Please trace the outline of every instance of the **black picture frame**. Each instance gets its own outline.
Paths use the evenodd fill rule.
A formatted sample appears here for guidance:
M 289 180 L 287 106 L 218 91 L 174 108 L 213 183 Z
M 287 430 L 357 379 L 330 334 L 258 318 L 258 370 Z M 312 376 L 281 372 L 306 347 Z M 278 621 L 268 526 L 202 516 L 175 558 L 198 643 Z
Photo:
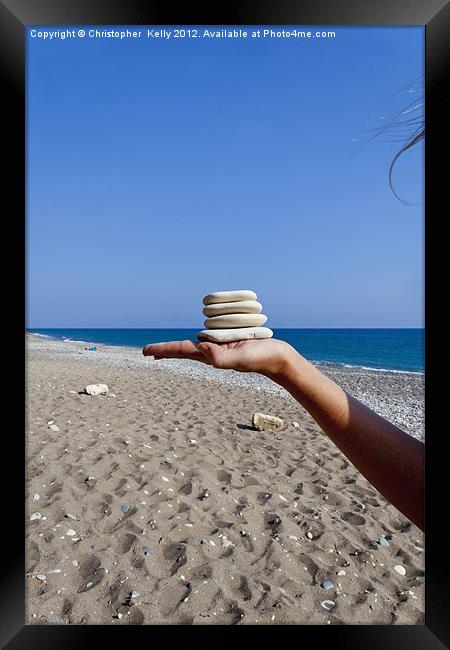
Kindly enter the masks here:
M 173 634 L 183 634 L 182 642 L 191 641 L 190 634 L 215 633 L 214 626 L 203 626 L 195 631 L 185 626 L 135 626 L 110 627 L 106 626 L 25 626 L 24 531 L 23 489 L 24 485 L 24 438 L 20 415 L 24 406 L 21 389 L 25 382 L 25 363 L 22 355 L 25 320 L 24 290 L 26 277 L 25 187 L 25 29 L 31 25 L 323 25 L 424 26 L 426 47 L 425 105 L 426 109 L 425 203 L 426 359 L 426 528 L 427 536 L 425 625 L 403 626 L 303 626 L 298 630 L 285 630 L 277 626 L 238 626 L 222 629 L 220 640 L 225 643 L 232 639 L 254 640 L 255 631 L 278 643 L 280 632 L 294 632 L 301 644 L 333 643 L 333 647 L 376 649 L 438 649 L 450 646 L 449 623 L 448 538 L 445 533 L 446 493 L 443 480 L 448 465 L 445 454 L 448 392 L 443 361 L 445 338 L 450 332 L 450 320 L 444 317 L 441 300 L 435 298 L 435 290 L 446 276 L 447 240 L 441 235 L 440 224 L 446 221 L 446 197 L 448 203 L 448 118 L 450 107 L 446 94 L 449 78 L 448 56 L 450 4 L 442 0 L 365 0 L 269 0 L 232 2 L 206 6 L 191 3 L 174 8 L 170 3 L 139 0 L 1 0 L 0 5 L 0 68 L 2 81 L 3 147 L 3 208 L 8 197 L 9 210 L 3 212 L 2 229 L 4 248 L 3 294 L 6 324 L 3 368 L 14 377 L 5 394 L 4 413 L 9 415 L 8 429 L 4 428 L 2 474 L 13 468 L 10 479 L 3 478 L 2 497 L 3 539 L 7 549 L 0 564 L 0 642 L 10 650 L 92 647 L 94 635 L 101 634 L 97 642 L 109 643 L 105 636 L 115 635 L 112 640 L 132 642 L 128 635 L 145 634 L 149 643 L 162 640 L 167 643 Z

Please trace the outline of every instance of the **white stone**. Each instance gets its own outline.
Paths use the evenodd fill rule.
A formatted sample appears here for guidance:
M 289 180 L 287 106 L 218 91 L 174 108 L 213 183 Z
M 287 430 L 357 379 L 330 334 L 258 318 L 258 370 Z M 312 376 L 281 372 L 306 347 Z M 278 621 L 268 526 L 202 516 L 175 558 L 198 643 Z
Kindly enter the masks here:
M 98 395 L 107 394 L 109 391 L 108 386 L 104 384 L 91 384 L 93 385 L 89 385 L 84 388 L 84 392 L 89 395 Z
M 204 327 L 208 329 L 241 328 L 242 327 L 260 327 L 267 321 L 267 317 L 262 314 L 251 314 L 240 313 L 234 314 L 221 315 L 206 319 L 204 322 Z
M 58 426 L 54 424 L 51 424 L 49 427 L 49 429 L 53 431 L 58 432 L 60 431 Z
M 271 338 L 273 334 L 272 330 L 266 327 L 249 327 L 247 328 L 238 328 L 203 330 L 197 333 L 197 338 L 202 341 L 210 341 L 220 343 L 240 341 L 255 339 L 262 339 Z
M 43 518 L 42 517 L 41 513 L 37 512 L 35 512 L 30 515 L 30 519 L 31 521 L 39 519 Z
M 394 565 L 394 570 L 398 573 L 403 576 L 406 575 L 406 571 L 404 567 L 401 565 L 396 565 L 395 567 Z
M 204 307 L 203 314 L 207 317 L 238 313 L 261 313 L 262 309 L 262 304 L 254 300 L 249 300 L 245 301 L 241 301 L 226 303 L 217 303 Z
M 334 608 L 336 604 L 334 601 L 330 600 L 325 600 L 320 603 L 323 608 L 329 611 Z
M 260 431 L 265 430 L 276 431 L 282 428 L 283 424 L 283 420 L 280 418 L 266 414 L 260 413 L 254 413 L 252 420 L 252 425 Z
M 219 303 L 238 302 L 238 301 L 257 300 L 257 294 L 250 290 L 235 290 L 233 291 L 224 291 L 214 292 L 205 296 L 203 299 L 203 304 L 207 305 Z

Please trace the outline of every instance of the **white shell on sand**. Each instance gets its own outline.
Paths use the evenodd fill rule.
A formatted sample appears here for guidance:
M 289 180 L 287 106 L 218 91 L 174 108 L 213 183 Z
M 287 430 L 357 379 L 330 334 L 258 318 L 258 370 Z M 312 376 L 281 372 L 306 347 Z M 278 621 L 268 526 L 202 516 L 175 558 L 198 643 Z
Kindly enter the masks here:
M 204 330 L 197 333 L 197 338 L 202 341 L 223 342 L 231 342 L 244 340 L 272 338 L 273 334 L 272 330 L 266 327 L 247 327 L 249 328 L 226 329 Z
M 203 314 L 207 317 L 212 317 L 222 315 L 240 313 L 261 313 L 262 309 L 262 305 L 258 302 L 254 300 L 248 300 L 246 301 L 241 301 L 226 303 L 217 303 L 204 307 Z
M 212 329 L 234 328 L 249 327 L 258 327 L 263 325 L 267 321 L 267 317 L 262 314 L 251 314 L 240 313 L 236 314 L 220 315 L 205 320 L 204 323 L 205 328 Z
M 226 291 L 214 292 L 205 296 L 203 299 L 203 304 L 207 305 L 219 303 L 235 302 L 239 301 L 256 300 L 258 295 L 254 292 L 249 290 L 237 290 L 235 291 Z

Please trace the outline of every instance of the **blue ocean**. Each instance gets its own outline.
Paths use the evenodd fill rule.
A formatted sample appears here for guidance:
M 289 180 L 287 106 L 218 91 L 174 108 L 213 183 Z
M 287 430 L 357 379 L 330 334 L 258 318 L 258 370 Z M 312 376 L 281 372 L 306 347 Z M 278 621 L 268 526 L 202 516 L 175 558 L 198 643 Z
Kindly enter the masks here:
M 306 358 L 314 362 L 392 371 L 424 373 L 424 329 L 280 329 L 272 328 L 276 338 L 286 341 Z M 194 339 L 197 329 L 31 329 L 27 331 L 52 338 L 103 344 L 141 348 L 146 344 L 173 340 Z

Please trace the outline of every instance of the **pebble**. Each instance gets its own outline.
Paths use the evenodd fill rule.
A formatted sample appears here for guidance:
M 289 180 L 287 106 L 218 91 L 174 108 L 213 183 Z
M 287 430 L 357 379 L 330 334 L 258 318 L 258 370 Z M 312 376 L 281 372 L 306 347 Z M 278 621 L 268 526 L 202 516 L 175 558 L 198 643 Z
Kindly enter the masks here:
M 54 424 L 52 424 L 49 426 L 50 430 L 57 432 L 61 431 L 60 430 L 58 426 Z
M 380 537 L 378 541 L 379 544 L 383 546 L 388 547 L 390 546 L 389 542 L 383 537 Z
M 325 600 L 321 602 L 321 606 L 328 611 L 329 611 L 334 608 L 336 604 L 334 601 L 330 600 Z
M 326 590 L 332 589 L 334 588 L 334 584 L 330 581 L 326 581 L 320 584 L 321 587 Z
M 292 421 L 292 426 L 295 428 L 299 428 L 300 426 L 298 422 L 294 421 L 293 423 Z
M 346 575 L 346 571 L 345 570 L 341 570 L 339 571 L 338 571 L 337 575 L 340 576 Z
M 74 520 L 76 520 L 76 517 L 73 515 L 68 513 L 64 515 L 66 516 L 64 517 Z
M 84 393 L 85 393 L 92 396 L 101 395 L 106 395 L 109 391 L 108 386 L 104 384 L 91 384 L 93 385 L 89 385 L 84 388 Z
M 37 494 L 34 494 L 32 498 L 33 498 L 33 501 L 38 501 L 40 499 L 40 495 L 36 493 Z
M 307 532 L 306 536 L 307 536 L 308 539 L 313 539 L 313 534 L 311 532 Z
M 394 570 L 398 573 L 403 576 L 406 575 L 406 569 L 401 565 L 395 565 L 394 568 Z
M 41 513 L 37 512 L 35 512 L 31 514 L 30 519 L 32 521 L 37 519 L 41 519 L 42 517 Z
M 266 414 L 260 413 L 254 413 L 252 420 L 252 426 L 260 431 L 265 430 L 272 431 L 276 431 L 280 430 L 283 426 L 283 420 L 278 417 Z
M 72 529 L 68 529 L 66 532 L 66 535 L 71 536 L 72 536 L 76 535 L 76 531 Z
M 57 574 L 61 573 L 61 569 L 53 569 L 55 570 L 51 570 L 47 573 L 52 574 Z
M 36 578 L 40 581 L 42 581 L 46 580 L 46 575 L 42 574 L 38 574 L 37 576 L 36 574 Z
M 124 504 L 123 506 L 122 504 L 121 511 L 124 513 L 128 512 L 130 509 L 130 508 L 129 504 Z
M 132 591 L 130 597 L 133 598 L 138 598 L 140 595 L 140 593 L 136 591 Z
M 86 589 L 92 587 L 94 583 L 90 581 L 90 582 L 87 583 L 86 588 Z

